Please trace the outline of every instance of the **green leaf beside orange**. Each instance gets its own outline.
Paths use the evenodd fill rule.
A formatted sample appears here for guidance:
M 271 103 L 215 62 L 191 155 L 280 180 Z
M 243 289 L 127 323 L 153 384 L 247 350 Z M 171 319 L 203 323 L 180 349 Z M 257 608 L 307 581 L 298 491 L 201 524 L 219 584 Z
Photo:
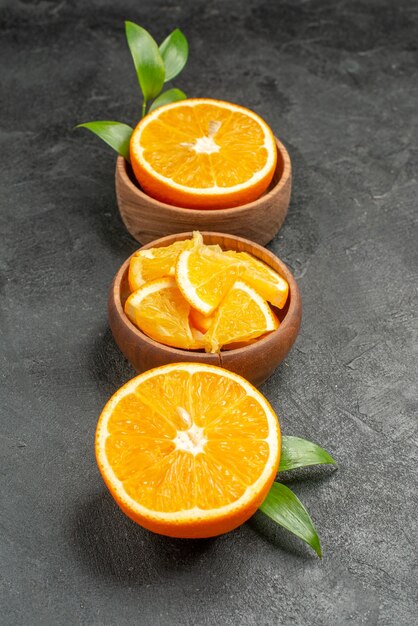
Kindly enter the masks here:
M 183 70 L 188 58 L 188 43 L 186 37 L 179 29 L 175 29 L 159 46 L 147 30 L 128 20 L 125 24 L 126 38 L 133 60 L 139 85 L 143 96 L 141 114 L 143 118 L 147 112 L 153 111 L 158 107 L 185 99 L 186 95 L 183 91 L 177 88 L 172 88 L 161 93 L 165 83 L 176 77 Z M 78 124 L 77 128 L 86 128 L 100 138 L 128 161 L 130 160 L 129 153 L 129 143 L 133 129 L 126 124 L 114 121 L 95 121 Z

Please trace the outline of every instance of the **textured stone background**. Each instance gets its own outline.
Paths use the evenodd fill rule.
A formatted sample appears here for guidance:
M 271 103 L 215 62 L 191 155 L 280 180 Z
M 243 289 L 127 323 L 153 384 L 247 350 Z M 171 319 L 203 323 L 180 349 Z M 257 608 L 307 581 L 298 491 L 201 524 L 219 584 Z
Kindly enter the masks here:
M 412 0 L 210 1 L 1 1 L 2 96 L 1 101 L 1 328 L 1 564 L 2 624 L 67 624 L 187 626 L 342 625 L 410 626 L 417 622 L 414 597 L 416 462 L 416 323 L 413 318 L 417 270 L 417 243 L 418 89 L 418 4 Z M 160 40 L 179 25 L 190 39 L 191 58 L 177 85 L 193 96 L 211 96 L 244 104 L 260 113 L 289 148 L 294 167 L 294 192 L 287 222 L 270 247 L 293 269 L 303 294 L 304 316 L 301 334 L 290 356 L 262 389 L 281 417 L 283 431 L 319 441 L 340 461 L 339 472 L 317 471 L 297 476 L 291 483 L 308 507 L 322 536 L 324 561 L 259 515 L 235 532 L 214 540 L 182 541 L 153 536 L 127 520 L 108 496 L 93 459 L 93 435 L 98 414 L 109 395 L 134 374 L 113 343 L 106 321 L 106 292 L 116 268 L 137 247 L 123 227 L 114 201 L 114 153 L 85 131 L 72 131 L 77 122 L 105 118 L 135 123 L 140 113 L 140 97 L 124 38 L 123 19 L 138 21 Z

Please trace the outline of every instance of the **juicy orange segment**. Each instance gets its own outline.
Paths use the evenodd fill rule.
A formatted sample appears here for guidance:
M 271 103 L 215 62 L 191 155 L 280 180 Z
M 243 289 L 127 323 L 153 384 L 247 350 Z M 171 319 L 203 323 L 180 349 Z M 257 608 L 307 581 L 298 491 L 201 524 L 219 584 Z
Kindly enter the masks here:
M 134 291 L 147 282 L 160 278 L 174 275 L 176 262 L 180 252 L 187 248 L 192 246 L 192 240 L 183 240 L 172 244 L 166 247 L 139 250 L 132 256 L 129 267 L 129 275 L 128 275 L 130 290 Z
M 145 284 L 129 296 L 125 304 L 124 310 L 130 321 L 151 338 L 167 345 L 187 349 L 197 349 L 203 346 L 198 339 L 197 334 L 193 334 L 189 321 L 190 305 L 184 298 L 178 287 L 174 278 L 168 277 L 155 280 Z
M 191 248 L 197 239 L 201 240 L 201 233 L 195 232 L 192 239 L 179 241 L 174 243 L 169 246 L 149 249 L 144 250 L 140 249 L 131 257 L 128 276 L 130 290 L 133 292 L 147 282 L 160 278 L 175 275 L 175 268 L 177 259 L 179 255 L 183 250 Z M 212 245 L 207 247 L 218 252 L 222 252 L 221 248 L 217 245 Z
M 236 281 L 215 313 L 212 324 L 204 338 L 206 351 L 218 352 L 223 345 L 231 343 L 246 341 L 278 328 L 279 322 L 267 303 L 254 289 L 242 281 Z
M 277 155 L 274 137 L 268 126 L 259 116 L 245 108 L 226 102 L 208 99 L 190 99 L 160 107 L 142 119 L 133 132 L 130 145 L 131 162 L 136 177 L 143 189 L 150 195 L 165 202 L 191 208 L 222 208 L 236 206 L 254 200 L 262 194 L 271 182 L 276 167 Z
M 241 377 L 221 368 L 193 363 L 170 364 L 149 371 L 128 382 L 109 400 L 99 419 L 96 434 L 96 458 L 103 477 L 114 498 L 125 513 L 139 524 L 155 532 L 177 537 L 209 537 L 231 530 L 245 521 L 255 512 L 267 494 L 276 474 L 280 455 L 280 432 L 276 416 L 263 395 Z
M 177 283 L 185 298 L 191 306 L 207 316 L 215 310 L 239 274 L 239 264 L 233 259 L 220 252 L 210 249 L 197 241 L 192 249 L 183 251 L 178 257 L 175 274 Z
M 287 281 L 267 265 L 260 260 L 245 252 L 225 251 L 226 255 L 242 264 L 240 276 L 243 280 L 257 291 L 262 297 L 273 305 L 279 308 L 283 308 L 287 300 L 289 289 Z

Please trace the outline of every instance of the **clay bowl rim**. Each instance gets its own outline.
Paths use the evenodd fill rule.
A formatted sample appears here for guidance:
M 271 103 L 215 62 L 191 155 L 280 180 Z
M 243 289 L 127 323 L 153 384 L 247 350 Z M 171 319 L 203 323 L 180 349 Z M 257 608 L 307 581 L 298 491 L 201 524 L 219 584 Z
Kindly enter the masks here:
M 288 281 L 290 300 L 288 310 L 278 329 L 269 333 L 264 337 L 249 345 L 229 350 L 223 350 L 217 355 L 202 351 L 188 350 L 168 346 L 150 338 L 131 322 L 124 312 L 120 295 L 121 291 L 121 283 L 124 275 L 128 270 L 130 260 L 136 251 L 127 258 L 117 271 L 112 282 L 109 296 L 119 317 L 138 341 L 178 357 L 177 362 L 182 363 L 185 355 L 193 355 L 195 362 L 207 363 L 212 361 L 214 357 L 218 356 L 219 363 L 222 367 L 222 355 L 236 356 L 276 341 L 281 337 L 285 337 L 289 327 L 292 328 L 292 323 L 296 320 L 301 321 L 302 313 L 301 295 L 295 279 L 292 273 L 285 263 L 274 254 L 262 246 L 245 238 L 237 236 L 211 231 L 200 231 L 204 240 L 208 237 L 214 237 L 229 240 L 234 240 L 243 246 L 239 251 L 248 251 L 248 246 L 252 249 L 251 254 L 255 251 L 261 253 L 254 255 L 275 269 L 266 259 L 272 259 L 279 264 L 280 274 Z M 149 249 L 153 247 L 162 247 L 183 239 L 192 238 L 193 232 L 185 232 L 165 236 L 142 246 L 138 249 Z
M 215 218 L 225 214 L 225 212 L 233 212 L 238 216 L 242 213 L 253 210 L 262 202 L 263 203 L 276 196 L 285 186 L 291 178 L 292 170 L 290 156 L 287 150 L 281 141 L 275 135 L 275 139 L 278 155 L 277 162 L 273 180 L 279 166 L 280 157 L 284 166 L 279 180 L 265 193 L 254 201 L 239 206 L 220 209 L 193 209 L 165 203 L 158 200 L 147 194 L 136 184 L 131 179 L 127 170 L 128 163 L 125 158 L 119 155 L 117 158 L 117 167 L 122 183 L 126 186 L 144 202 L 147 202 L 155 208 L 161 208 L 192 217 L 196 217 L 201 215 L 210 213 Z

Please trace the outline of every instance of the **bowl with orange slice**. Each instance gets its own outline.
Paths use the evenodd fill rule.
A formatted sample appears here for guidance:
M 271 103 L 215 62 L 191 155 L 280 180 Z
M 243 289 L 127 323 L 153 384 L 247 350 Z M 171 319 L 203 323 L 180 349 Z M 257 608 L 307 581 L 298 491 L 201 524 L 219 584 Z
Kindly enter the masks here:
M 291 164 L 288 152 L 261 117 L 248 109 L 228 102 L 209 99 L 187 99 L 160 107 L 147 114 L 135 128 L 130 139 L 130 164 L 120 155 L 117 160 L 115 179 L 117 201 L 122 219 L 130 234 L 138 241 L 145 244 L 165 235 L 181 233 L 195 229 L 233 234 L 248 238 L 263 245 L 270 241 L 279 230 L 287 214 L 291 190 Z
M 284 263 L 272 253 L 254 242 L 233 235 L 197 231 L 167 236 L 145 245 L 125 261 L 116 274 L 109 293 L 108 308 L 110 326 L 117 345 L 138 372 L 171 363 L 188 362 L 221 366 L 244 377 L 258 386 L 267 379 L 286 356 L 296 339 L 300 327 L 302 310 L 300 293 L 293 275 Z

